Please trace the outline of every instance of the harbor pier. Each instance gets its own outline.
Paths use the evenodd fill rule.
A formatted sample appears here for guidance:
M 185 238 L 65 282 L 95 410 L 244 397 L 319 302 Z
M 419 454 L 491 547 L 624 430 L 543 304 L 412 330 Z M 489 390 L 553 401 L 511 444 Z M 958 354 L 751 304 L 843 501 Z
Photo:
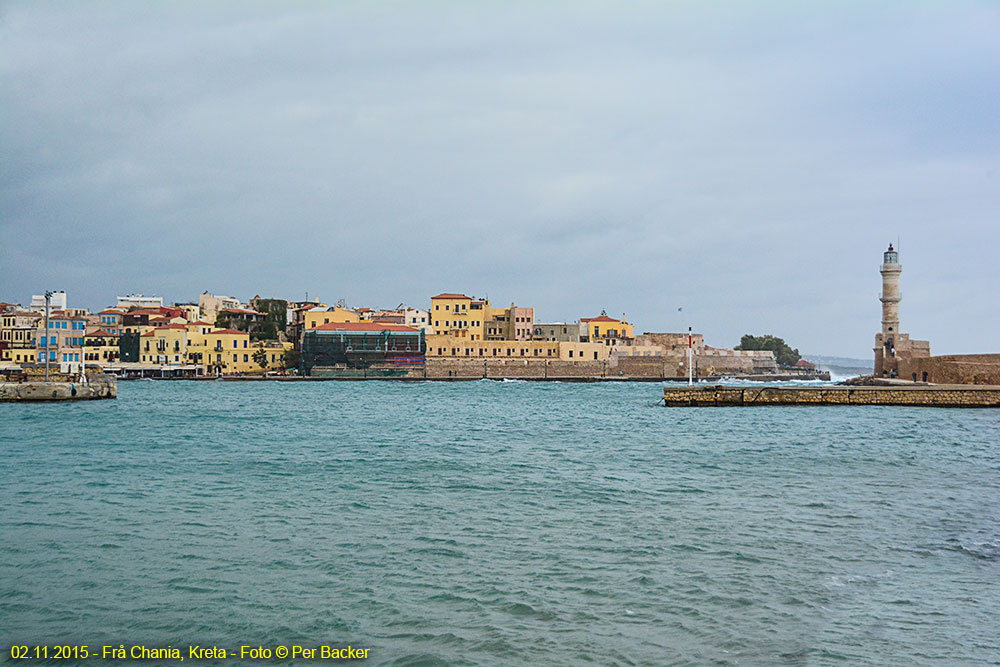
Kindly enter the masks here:
M 42 381 L 0 382 L 0 402 L 26 402 L 113 399 L 117 397 L 117 380 L 112 377 L 101 375 L 97 376 L 89 376 L 87 382 L 71 381 Z
M 846 386 L 745 387 L 741 386 L 707 385 L 707 386 L 664 387 L 664 404 L 668 407 L 709 406 L 739 406 L 862 405 L 920 406 L 927 407 L 1000 407 L 1000 386 L 936 385 Z

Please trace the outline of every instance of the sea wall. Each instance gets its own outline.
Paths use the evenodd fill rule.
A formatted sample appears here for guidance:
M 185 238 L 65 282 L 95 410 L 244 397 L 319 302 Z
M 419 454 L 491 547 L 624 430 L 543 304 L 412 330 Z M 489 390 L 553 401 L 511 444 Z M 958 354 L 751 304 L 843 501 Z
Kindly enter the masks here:
M 705 387 L 668 387 L 664 389 L 664 402 L 669 407 L 696 406 L 757 406 L 780 405 L 881 405 L 947 407 L 1000 407 L 1000 387 L 986 388 L 946 387 L 847 387 L 837 386 L 815 387 L 739 387 L 713 385 Z

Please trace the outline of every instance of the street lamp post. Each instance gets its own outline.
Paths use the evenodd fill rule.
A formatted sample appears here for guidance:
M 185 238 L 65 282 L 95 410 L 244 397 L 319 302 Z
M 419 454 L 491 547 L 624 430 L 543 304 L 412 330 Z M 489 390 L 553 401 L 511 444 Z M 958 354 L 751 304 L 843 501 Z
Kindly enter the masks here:
M 44 352 L 45 356 L 45 381 L 49 383 L 49 344 L 50 340 L 49 335 L 49 319 L 50 301 L 53 291 L 47 290 L 44 295 L 45 299 L 45 348 Z

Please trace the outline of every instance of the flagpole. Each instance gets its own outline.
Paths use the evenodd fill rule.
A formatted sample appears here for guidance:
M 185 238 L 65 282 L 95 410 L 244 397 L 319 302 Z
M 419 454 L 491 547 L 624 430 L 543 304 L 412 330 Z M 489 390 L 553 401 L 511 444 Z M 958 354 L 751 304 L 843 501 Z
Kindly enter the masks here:
M 693 355 L 692 340 L 692 329 L 689 325 L 689 336 L 688 359 L 688 384 L 691 385 L 693 384 L 693 363 L 692 359 Z

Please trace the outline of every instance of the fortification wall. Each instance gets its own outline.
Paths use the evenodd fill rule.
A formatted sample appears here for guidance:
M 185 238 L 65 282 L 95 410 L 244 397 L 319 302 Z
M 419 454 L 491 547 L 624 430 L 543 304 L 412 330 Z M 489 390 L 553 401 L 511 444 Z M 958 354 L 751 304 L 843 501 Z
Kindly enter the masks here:
M 899 360 L 898 373 L 900 378 L 942 384 L 995 385 L 1000 385 L 1000 354 L 983 355 L 953 355 Z

